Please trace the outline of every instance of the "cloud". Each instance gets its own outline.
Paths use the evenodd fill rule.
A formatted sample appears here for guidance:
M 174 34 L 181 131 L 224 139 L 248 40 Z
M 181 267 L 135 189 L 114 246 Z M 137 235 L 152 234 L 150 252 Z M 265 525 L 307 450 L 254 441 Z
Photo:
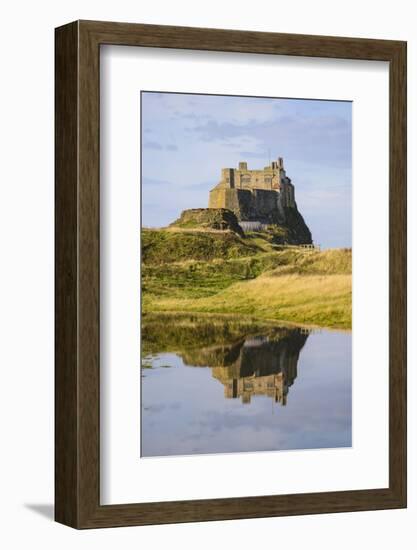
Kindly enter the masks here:
M 169 182 L 164 180 L 155 179 L 150 177 L 144 176 L 142 179 L 142 185 L 152 187 L 170 186 L 173 185 Z
M 255 122 L 267 121 L 274 117 L 279 107 L 276 100 L 262 98 L 201 94 L 190 94 L 168 93 L 142 92 L 142 108 L 143 116 L 147 121 L 151 119 L 155 122 L 161 122 L 168 119 L 175 122 L 183 120 L 200 124 L 202 120 L 216 120 L 220 119 L 238 124 L 251 120 Z
M 163 145 L 159 143 L 152 141 L 146 141 L 142 144 L 143 149 L 148 149 L 161 151 L 162 150 L 173 151 L 177 151 L 178 149 L 176 145 L 174 144 Z
M 232 143 L 237 147 L 241 142 L 250 140 L 257 144 L 255 152 L 252 148 L 250 156 L 254 158 L 261 158 L 274 145 L 273 156 L 277 154 L 286 157 L 301 157 L 305 161 L 337 166 L 351 166 L 351 130 L 350 125 L 343 117 L 330 115 L 317 117 L 311 116 L 279 116 L 274 119 L 262 122 L 255 122 L 251 120 L 244 124 L 239 124 L 210 120 L 189 130 L 196 134 L 203 142 L 220 142 L 228 146 Z
M 149 141 L 144 141 L 142 145 L 143 148 L 146 149 L 162 150 L 163 148 L 160 143 Z

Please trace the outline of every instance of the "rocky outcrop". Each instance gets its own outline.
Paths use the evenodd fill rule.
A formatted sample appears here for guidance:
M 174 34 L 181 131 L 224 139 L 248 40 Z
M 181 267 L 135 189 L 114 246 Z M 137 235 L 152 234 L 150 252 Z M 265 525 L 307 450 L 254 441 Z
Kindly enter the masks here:
M 244 231 L 239 223 L 238 218 L 231 210 L 223 208 L 205 208 L 184 210 L 179 218 L 169 226 L 185 230 L 216 231 L 229 231 L 241 237 L 245 235 Z M 275 218 L 261 219 L 265 229 L 271 236 L 272 240 L 275 244 L 289 245 L 312 244 L 312 235 L 301 214 L 296 207 L 287 207 L 283 209 L 283 214 L 284 218 Z
M 244 233 L 238 222 L 237 218 L 233 212 L 228 209 L 222 208 L 200 208 L 198 209 L 187 209 L 182 212 L 180 218 L 173 222 L 170 226 L 185 229 L 198 229 L 232 231 L 240 236 L 244 236 Z

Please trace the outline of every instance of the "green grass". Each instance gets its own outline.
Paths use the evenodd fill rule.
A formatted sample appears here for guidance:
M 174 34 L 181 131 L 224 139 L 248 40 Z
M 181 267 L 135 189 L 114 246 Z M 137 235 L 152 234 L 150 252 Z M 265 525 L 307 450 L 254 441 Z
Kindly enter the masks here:
M 274 246 L 270 235 L 266 233 L 254 233 L 243 239 L 231 233 L 212 234 L 146 230 L 142 233 L 143 245 L 142 280 L 143 312 L 182 312 L 249 315 L 256 318 L 322 326 L 344 328 L 351 328 L 351 249 L 334 249 L 322 251 Z
M 142 263 L 147 264 L 163 264 L 191 259 L 208 261 L 217 258 L 227 259 L 253 255 L 259 252 L 258 248 L 247 239 L 243 239 L 231 232 L 222 232 L 214 233 L 201 231 L 199 232 L 175 230 L 142 230 Z
M 254 279 L 265 271 L 280 267 L 283 261 L 286 266 L 286 260 L 282 255 L 275 252 L 234 259 L 214 259 L 210 261 L 199 261 L 191 260 L 161 264 L 142 264 L 142 289 L 144 293 L 150 294 L 156 297 L 169 296 L 196 298 L 210 296 L 226 288 L 236 282 Z

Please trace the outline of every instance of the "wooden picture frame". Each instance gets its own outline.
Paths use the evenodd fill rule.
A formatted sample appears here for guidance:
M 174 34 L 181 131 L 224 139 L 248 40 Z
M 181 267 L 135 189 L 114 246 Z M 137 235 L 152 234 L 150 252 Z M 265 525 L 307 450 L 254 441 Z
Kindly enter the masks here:
M 269 33 L 88 21 L 77 21 L 56 29 L 56 165 L 56 271 L 55 470 L 55 517 L 57 521 L 75 528 L 92 528 L 277 516 L 402 508 L 406 507 L 406 42 L 394 41 Z M 389 62 L 390 109 L 389 148 L 390 209 L 389 288 L 389 487 L 379 489 L 215 499 L 115 505 L 100 505 L 99 490 L 100 401 L 99 306 L 99 205 L 100 197 L 99 174 L 99 66 L 100 46 L 106 44 L 182 49 L 381 61 Z

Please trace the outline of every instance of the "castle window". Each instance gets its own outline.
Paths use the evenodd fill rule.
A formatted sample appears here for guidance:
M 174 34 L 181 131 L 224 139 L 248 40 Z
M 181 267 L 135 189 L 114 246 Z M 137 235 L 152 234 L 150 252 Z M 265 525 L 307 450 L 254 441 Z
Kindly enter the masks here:
M 264 182 L 268 184 L 272 183 L 272 177 L 267 176 L 264 178 Z
M 251 177 L 249 176 L 242 176 L 241 179 L 241 183 L 243 184 L 252 182 L 251 181 Z
M 226 183 L 230 183 L 230 178 L 227 178 L 225 179 Z

